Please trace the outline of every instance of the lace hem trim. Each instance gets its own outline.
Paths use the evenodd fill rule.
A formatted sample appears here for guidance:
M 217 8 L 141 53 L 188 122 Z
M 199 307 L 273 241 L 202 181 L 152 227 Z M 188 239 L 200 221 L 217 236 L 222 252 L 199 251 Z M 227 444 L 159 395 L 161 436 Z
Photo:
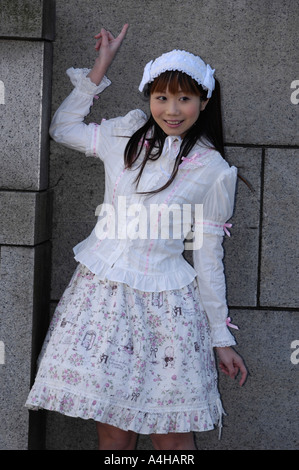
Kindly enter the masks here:
M 102 400 L 97 398 L 80 395 L 76 395 L 67 390 L 54 389 L 56 387 L 36 383 L 32 389 L 25 405 L 28 409 L 33 410 L 45 409 L 51 411 L 56 411 L 67 416 L 85 419 L 91 419 L 109 424 L 124 430 L 132 430 L 140 434 L 149 434 L 154 433 L 165 434 L 171 432 L 188 432 L 192 431 L 196 432 L 207 431 L 213 429 L 218 425 L 219 429 L 219 438 L 221 433 L 222 423 L 222 415 L 225 415 L 221 402 L 220 397 L 215 397 L 212 402 L 192 409 L 186 410 L 151 411 L 139 410 L 133 407 L 124 407 L 119 404 L 113 403 L 106 403 Z

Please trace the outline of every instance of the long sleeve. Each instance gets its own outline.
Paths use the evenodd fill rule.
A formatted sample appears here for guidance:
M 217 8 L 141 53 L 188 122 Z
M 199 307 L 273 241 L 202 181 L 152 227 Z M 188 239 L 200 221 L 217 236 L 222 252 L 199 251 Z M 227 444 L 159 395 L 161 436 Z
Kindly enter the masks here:
M 49 131 L 50 135 L 55 141 L 75 150 L 82 152 L 88 155 L 93 153 L 91 148 L 96 124 L 84 124 L 84 119 L 89 113 L 95 95 L 102 92 L 105 88 L 111 84 L 110 80 L 105 76 L 102 81 L 97 87 L 87 76 L 89 69 L 77 69 L 71 68 L 66 71 L 74 87 L 73 91 L 70 94 L 62 103 L 54 115 Z
M 212 345 L 220 347 L 230 346 L 236 344 L 235 340 L 227 326 L 228 311 L 226 297 L 226 286 L 223 262 L 223 247 L 222 245 L 225 225 L 232 215 L 234 203 L 234 199 L 236 180 L 236 168 L 232 167 L 225 170 L 210 189 L 203 203 L 203 242 L 202 247 L 198 250 L 194 250 L 193 255 L 194 267 L 197 273 L 198 283 L 203 304 L 208 317 L 211 329 L 212 341 Z

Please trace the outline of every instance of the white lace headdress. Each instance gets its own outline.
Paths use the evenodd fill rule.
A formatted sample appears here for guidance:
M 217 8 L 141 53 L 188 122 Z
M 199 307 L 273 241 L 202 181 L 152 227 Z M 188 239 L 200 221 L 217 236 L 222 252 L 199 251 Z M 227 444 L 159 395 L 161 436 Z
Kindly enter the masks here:
M 166 71 L 180 71 L 185 73 L 192 77 L 192 78 L 206 90 L 208 90 L 207 98 L 210 98 L 215 87 L 215 81 L 214 76 L 215 69 L 213 69 L 201 59 L 201 58 L 183 50 L 175 50 L 163 54 L 158 58 L 147 63 L 144 69 L 143 77 L 139 86 L 139 91 L 143 91 L 146 84 L 151 82 L 162 73 Z

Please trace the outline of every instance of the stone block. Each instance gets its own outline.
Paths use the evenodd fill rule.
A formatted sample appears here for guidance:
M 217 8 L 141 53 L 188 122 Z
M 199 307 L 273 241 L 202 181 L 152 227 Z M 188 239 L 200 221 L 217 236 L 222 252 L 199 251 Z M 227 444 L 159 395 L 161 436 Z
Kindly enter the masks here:
M 46 189 L 48 182 L 48 126 L 50 114 L 51 78 L 50 72 L 52 53 L 52 45 L 48 42 L 0 40 L 1 53 L 0 74 L 0 79 L 2 83 L 2 103 L 0 107 L 1 131 L 1 161 L 0 188 L 7 189 L 30 190 L 39 190 Z
M 41 192 L 37 193 L 31 192 L 24 192 L 0 191 L 0 217 L 1 221 L 0 234 L 0 244 L 5 245 L 27 245 L 32 246 L 44 242 L 50 238 L 51 208 L 51 193 L 47 192 Z
M 237 188 L 234 214 L 230 221 L 233 225 L 230 231 L 231 237 L 225 236 L 224 241 L 225 258 L 224 259 L 227 283 L 227 292 L 228 304 L 231 306 L 257 306 L 257 301 L 259 254 L 260 219 L 261 163 L 262 165 L 262 150 L 257 148 L 229 147 L 226 150 L 226 158 L 230 164 L 237 167 L 239 175 L 245 178 L 250 187 L 239 178 L 237 181 Z
M 30 438 L 29 423 L 29 414 L 24 405 L 28 394 L 37 353 L 40 348 L 45 332 L 45 325 L 47 321 L 48 280 L 49 256 L 49 245 L 46 243 L 35 248 L 23 247 L 2 246 L 0 253 L 0 278 L 1 306 L 0 339 L 5 347 L 5 363 L 0 365 L 0 406 L 2 418 L 0 424 L 0 449 L 5 450 L 27 450 Z M 40 441 L 41 431 L 37 421 L 33 430 L 34 442 Z
M 298 338 L 296 334 L 298 322 L 298 312 L 246 310 L 234 310 L 233 319 L 240 327 L 239 331 L 232 330 L 239 344 L 236 349 L 244 359 L 250 374 L 244 386 L 240 388 L 238 378 L 233 380 L 220 373 L 219 378 L 219 385 L 224 408 L 227 414 L 223 419 L 222 439 L 218 441 L 218 432 L 214 431 L 206 433 L 197 434 L 198 450 L 298 450 L 298 430 L 297 411 L 298 369 L 299 365 L 293 364 L 291 358 L 293 351 L 290 344 Z
M 299 272 L 298 253 L 298 205 L 299 201 L 298 194 L 298 182 L 299 172 L 298 159 L 299 153 L 298 149 L 270 149 L 266 150 L 265 167 L 263 226 L 262 260 L 261 267 L 261 290 L 260 301 L 263 306 L 298 307 L 299 303 L 298 290 L 298 276 Z
M 55 0 L 1 0 L 0 9 L 0 37 L 26 38 L 35 39 L 41 39 L 54 40 L 55 28 L 54 30 L 55 7 Z

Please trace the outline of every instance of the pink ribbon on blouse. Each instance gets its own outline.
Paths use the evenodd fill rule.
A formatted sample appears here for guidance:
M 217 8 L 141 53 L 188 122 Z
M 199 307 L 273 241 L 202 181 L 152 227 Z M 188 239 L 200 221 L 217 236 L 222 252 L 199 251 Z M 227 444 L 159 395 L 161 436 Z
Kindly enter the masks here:
M 231 234 L 230 233 L 227 228 L 231 228 L 232 226 L 232 224 L 228 223 L 223 224 L 219 225 L 220 224 L 215 224 L 208 222 L 203 222 L 203 224 L 212 226 L 217 227 L 222 227 L 225 233 L 230 237 Z
M 227 228 L 231 228 L 232 226 L 233 225 L 229 223 L 225 223 L 223 226 L 223 229 L 226 234 L 230 237 L 230 233 Z
M 196 161 L 197 158 L 200 158 L 206 155 L 210 150 L 207 151 L 202 154 L 196 153 L 195 153 L 189 158 L 183 156 L 182 158 L 182 162 L 180 163 L 179 168 L 183 168 L 186 164 L 191 162 L 192 163 L 196 163 L 196 166 L 203 166 L 203 163 Z
M 239 327 L 231 323 L 231 319 L 229 316 L 226 320 L 226 325 L 229 327 L 239 330 Z

